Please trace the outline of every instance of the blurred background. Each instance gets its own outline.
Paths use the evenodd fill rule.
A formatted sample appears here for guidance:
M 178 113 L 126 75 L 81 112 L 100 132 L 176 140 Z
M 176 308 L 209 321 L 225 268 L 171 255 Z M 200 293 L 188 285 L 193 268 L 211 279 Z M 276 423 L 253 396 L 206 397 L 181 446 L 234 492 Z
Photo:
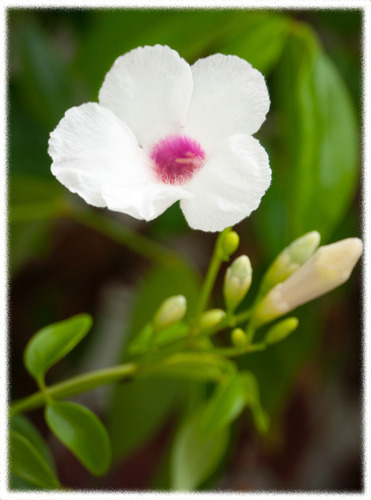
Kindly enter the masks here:
M 8 76 L 9 306 L 10 396 L 17 399 L 37 390 L 22 364 L 23 349 L 32 335 L 43 326 L 81 312 L 91 313 L 95 322 L 91 334 L 72 353 L 49 372 L 49 384 L 83 372 L 123 361 L 125 343 L 152 315 L 165 296 L 181 293 L 186 295 L 191 314 L 216 236 L 189 230 L 177 203 L 151 224 L 88 206 L 61 186 L 51 174 L 47 147 L 48 137 L 68 108 L 96 99 L 105 74 L 118 56 L 139 45 L 168 44 L 189 62 L 217 52 L 242 56 L 266 76 L 273 106 L 257 136 L 269 153 L 273 174 L 272 185 L 257 211 L 235 228 L 242 239 L 238 254 L 246 253 L 253 263 L 255 288 L 265 268 L 283 247 L 308 230 L 320 230 L 323 244 L 360 234 L 361 47 L 362 11 L 353 10 L 255 10 L 8 9 Z M 260 384 L 262 404 L 271 416 L 271 428 L 267 436 L 259 437 L 247 412 L 234 424 L 231 442 L 222 465 L 200 489 L 245 490 L 361 491 L 362 487 L 362 388 L 360 264 L 347 284 L 299 310 L 300 327 L 289 339 L 267 351 L 242 357 L 240 364 L 254 372 Z M 40 409 L 28 415 L 50 443 L 62 484 L 68 488 L 111 489 L 166 489 L 169 484 L 169 449 L 184 403 L 195 388 L 188 384 L 172 381 L 150 380 L 96 390 L 78 397 L 100 415 L 110 431 L 115 461 L 107 477 L 93 479 L 67 450 L 49 435 Z M 133 234 L 152 239 L 164 248 L 153 260 L 145 254 L 146 243 Z M 219 278 L 214 299 L 215 307 L 222 305 L 221 282 Z

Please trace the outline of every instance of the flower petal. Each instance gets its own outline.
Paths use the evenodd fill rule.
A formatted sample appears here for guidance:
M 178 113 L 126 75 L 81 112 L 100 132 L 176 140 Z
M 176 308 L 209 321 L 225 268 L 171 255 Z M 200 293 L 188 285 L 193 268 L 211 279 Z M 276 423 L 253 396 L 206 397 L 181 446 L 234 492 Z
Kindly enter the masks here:
M 180 205 L 187 221 L 191 228 L 214 232 L 236 224 L 246 217 L 259 206 L 262 197 L 269 186 L 271 178 L 271 173 L 268 156 L 265 150 L 255 138 L 242 134 L 236 134 L 224 140 L 215 150 L 208 161 L 186 186 L 189 191 L 195 195 L 194 199 L 183 199 Z
M 187 62 L 175 51 L 166 46 L 157 45 L 153 47 L 139 47 L 118 58 L 106 76 L 99 93 L 99 103 L 110 109 L 132 129 L 142 147 L 151 147 L 159 139 L 171 133 L 177 133 L 184 124 L 191 96 L 193 86 L 191 69 Z
M 191 199 L 193 195 L 181 187 L 172 185 L 168 185 L 158 182 L 151 182 L 134 185 L 129 187 L 124 185 L 105 185 L 103 189 L 103 196 L 109 209 L 127 214 L 138 219 L 148 221 L 152 220 L 160 215 L 175 202 L 181 199 Z
M 51 170 L 58 180 L 71 191 L 78 194 L 89 204 L 100 207 L 106 207 L 106 202 L 102 195 L 102 189 L 105 184 L 111 184 L 124 183 L 128 186 L 144 182 L 151 177 L 151 169 L 147 157 L 138 145 L 134 136 L 130 129 L 109 110 L 95 103 L 88 103 L 69 109 L 50 137 L 48 151 L 53 160 Z
M 194 87 L 189 110 L 185 131 L 198 140 L 208 151 L 222 139 L 236 133 L 253 134 L 258 130 L 265 119 L 270 103 L 268 91 L 263 75 L 244 60 L 236 56 L 228 56 L 220 54 L 216 54 L 197 61 L 192 67 Z

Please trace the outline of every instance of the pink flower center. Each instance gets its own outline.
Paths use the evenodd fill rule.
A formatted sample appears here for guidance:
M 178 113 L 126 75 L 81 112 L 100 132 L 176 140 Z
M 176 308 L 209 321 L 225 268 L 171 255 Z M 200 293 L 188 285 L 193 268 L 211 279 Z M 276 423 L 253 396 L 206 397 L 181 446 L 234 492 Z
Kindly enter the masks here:
M 150 156 L 153 161 L 154 170 L 158 178 L 163 182 L 167 184 L 182 184 L 190 180 L 196 171 L 202 167 L 205 159 L 205 154 L 198 142 L 186 136 L 174 135 L 170 135 L 156 143 L 151 152 Z

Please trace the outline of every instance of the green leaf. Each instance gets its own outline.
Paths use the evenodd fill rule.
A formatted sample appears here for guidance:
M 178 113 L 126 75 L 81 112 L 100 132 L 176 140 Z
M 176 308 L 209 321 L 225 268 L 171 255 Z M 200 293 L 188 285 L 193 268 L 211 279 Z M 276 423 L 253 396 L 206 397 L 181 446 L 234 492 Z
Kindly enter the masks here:
M 148 439 L 164 422 L 170 411 L 183 395 L 184 381 L 155 378 L 150 380 L 135 381 L 129 384 L 118 384 L 114 387 L 113 398 L 110 406 L 108 426 L 113 448 L 113 454 L 115 458 L 125 456 Z M 187 300 L 187 314 L 191 317 L 197 304 L 200 278 L 194 269 L 185 263 L 170 267 L 157 266 L 144 276 L 138 288 L 127 337 L 135 342 L 135 335 L 143 329 L 143 325 L 149 323 L 163 301 L 169 296 L 183 294 Z M 127 353 L 124 345 L 124 350 L 119 361 L 127 360 Z M 130 432 L 123 432 L 122 429 L 130 429 Z
M 92 318 L 86 314 L 80 314 L 63 321 L 49 325 L 43 328 L 32 337 L 26 347 L 24 355 L 24 362 L 27 369 L 32 376 L 40 383 L 48 369 L 72 350 L 85 336 L 89 330 L 92 324 Z
M 14 431 L 21 435 L 29 441 L 48 464 L 55 473 L 56 471 L 54 461 L 48 447 L 39 431 L 36 428 L 25 416 L 21 414 L 17 414 L 12 417 L 10 421 L 10 428 Z
M 220 380 L 225 373 L 231 370 L 233 365 L 227 360 L 211 353 L 184 352 L 180 352 L 166 358 L 157 366 L 153 368 L 149 368 L 149 371 L 143 372 L 146 376 L 152 373 L 156 375 L 162 375 L 168 377 L 178 377 L 185 380 L 208 381 Z
M 17 217 L 17 212 L 22 212 L 22 207 L 36 206 L 39 202 L 43 206 L 50 205 L 48 206 L 62 204 L 65 197 L 65 192 L 61 186 L 55 179 L 44 178 L 36 175 L 15 175 L 10 177 L 9 182 L 9 206 L 11 213 L 11 221 L 17 222 L 28 221 L 32 218 L 34 214 L 24 213 L 25 218 Z
M 279 59 L 289 32 L 290 24 L 290 18 L 276 13 L 261 11 L 263 12 L 252 12 L 249 16 L 245 16 L 245 27 L 244 31 L 223 46 L 223 53 L 235 54 L 247 60 L 252 66 L 260 71 L 265 75 L 270 72 Z
M 26 261 L 33 257 L 42 258 L 50 251 L 50 244 L 48 240 L 50 233 L 52 219 L 62 214 L 65 204 L 64 192 L 55 180 L 34 176 L 24 175 L 10 176 L 8 185 L 9 205 L 9 261 L 12 272 L 16 272 Z
M 271 257 L 276 254 L 288 243 L 297 237 L 311 230 L 318 230 L 325 242 L 338 225 L 349 207 L 354 196 L 359 172 L 359 141 L 358 126 L 353 101 L 336 67 L 324 52 L 312 31 L 305 24 L 297 24 L 293 32 L 288 39 L 274 82 L 274 99 L 277 103 L 278 141 L 271 157 L 272 170 L 274 175 L 272 185 L 255 220 L 257 229 L 264 245 L 272 251 Z
M 92 22 L 91 29 L 84 41 L 77 62 L 78 66 L 84 73 L 89 75 L 90 82 L 94 82 L 93 88 L 95 93 L 101 84 L 103 75 L 111 66 L 116 58 L 139 45 L 146 45 L 165 44 L 176 50 L 184 57 L 192 61 L 209 53 L 211 49 L 216 52 L 220 50 L 225 42 L 231 39 L 231 33 L 238 35 L 242 33 L 248 33 L 250 12 L 226 10 L 222 11 L 213 10 L 169 9 L 149 9 L 133 10 L 111 9 L 92 16 Z M 98 40 L 105 40 L 104 47 Z M 197 31 L 197 38 L 193 35 Z
M 219 464 L 225 453 L 229 442 L 229 427 L 224 427 L 211 436 L 205 436 L 203 427 L 205 407 L 198 407 L 196 411 L 188 415 L 183 422 L 178 430 L 174 440 L 171 458 L 171 476 L 172 488 L 175 490 L 192 490 L 196 488 L 206 480 Z
M 23 435 L 13 430 L 10 430 L 10 468 L 12 472 L 21 478 L 43 489 L 54 489 L 59 488 L 59 483 L 51 468 L 44 458 L 30 441 Z
M 28 481 L 18 476 L 13 472 L 10 471 L 9 482 L 9 490 L 19 490 L 28 491 L 38 489 L 40 488 L 29 481 Z
M 135 380 L 128 384 L 120 384 L 118 391 L 116 389 L 114 405 L 111 411 L 108 426 L 112 444 L 113 455 L 115 459 L 125 456 L 141 445 L 160 427 L 182 393 L 183 385 L 181 381 L 177 380 L 150 378 L 151 379 Z
M 101 475 L 106 473 L 109 467 L 111 460 L 111 447 L 109 437 L 106 429 L 96 415 L 85 407 L 75 403 L 67 402 L 49 402 L 46 407 L 45 412 L 45 418 L 49 427 L 56 436 L 80 461 L 93 475 Z
M 31 11 L 21 15 L 10 15 L 10 22 L 15 43 L 11 45 L 12 59 L 17 56 L 18 70 L 13 76 L 19 87 L 20 97 L 25 108 L 42 123 L 51 126 L 55 126 L 71 103 L 71 90 L 70 81 L 62 55 L 46 32 L 36 16 Z
M 260 400 L 259 389 L 258 383 L 253 373 L 246 371 L 240 373 L 241 382 L 243 385 L 246 394 L 247 404 L 251 409 L 255 425 L 259 433 L 264 434 L 268 431 L 269 425 L 269 416 L 261 406 Z
M 242 412 L 247 400 L 247 394 L 243 383 L 238 373 L 234 373 L 229 377 L 221 382 L 215 392 L 207 403 L 207 406 L 205 412 L 204 427 L 206 435 L 210 435 L 218 431 L 232 422 Z
M 148 323 L 141 331 L 131 342 L 128 347 L 128 353 L 132 355 L 137 355 L 146 352 L 149 346 L 156 346 L 160 347 L 177 340 L 180 340 L 186 337 L 190 327 L 185 322 L 179 322 L 159 332 L 154 334 L 152 324 Z

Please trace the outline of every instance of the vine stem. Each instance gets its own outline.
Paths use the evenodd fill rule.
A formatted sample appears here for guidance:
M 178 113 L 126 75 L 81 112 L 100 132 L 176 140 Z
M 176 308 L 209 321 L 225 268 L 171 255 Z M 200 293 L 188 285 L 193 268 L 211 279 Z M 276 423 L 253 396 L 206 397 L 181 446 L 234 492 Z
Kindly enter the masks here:
M 198 305 L 196 312 L 195 318 L 196 318 L 195 322 L 196 326 L 200 316 L 207 306 L 208 302 L 220 268 L 223 261 L 222 258 L 220 248 L 220 243 L 224 237 L 225 233 L 231 229 L 227 228 L 220 233 L 217 238 L 215 243 L 213 252 L 207 272 L 206 277 L 201 290 Z
M 9 414 L 11 416 L 21 412 L 35 409 L 43 405 L 47 398 L 60 399 L 69 397 L 95 388 L 99 386 L 122 381 L 140 373 L 142 366 L 148 369 L 148 364 L 140 366 L 136 363 L 127 363 L 79 375 L 59 383 L 49 386 L 44 386 L 42 390 L 16 401 L 10 405 Z M 251 310 L 246 310 L 230 318 L 226 324 L 221 324 L 216 327 L 214 333 L 229 326 L 235 326 L 247 320 L 251 314 Z M 178 346 L 183 346 L 184 341 L 177 340 L 173 345 L 169 345 L 167 351 L 161 350 L 161 356 L 172 354 L 177 351 Z M 232 356 L 239 355 L 235 351 L 226 349 L 223 354 Z M 161 363 L 161 359 L 157 360 L 153 359 L 154 364 Z M 251 351 L 255 350 L 251 345 Z
M 119 365 L 100 370 L 95 371 L 77 376 L 62 382 L 46 387 L 39 391 L 29 396 L 14 402 L 9 409 L 10 417 L 21 412 L 37 408 L 43 405 L 47 396 L 55 399 L 59 399 L 72 396 L 89 390 L 99 386 L 128 379 L 138 371 L 138 365 L 131 363 Z

